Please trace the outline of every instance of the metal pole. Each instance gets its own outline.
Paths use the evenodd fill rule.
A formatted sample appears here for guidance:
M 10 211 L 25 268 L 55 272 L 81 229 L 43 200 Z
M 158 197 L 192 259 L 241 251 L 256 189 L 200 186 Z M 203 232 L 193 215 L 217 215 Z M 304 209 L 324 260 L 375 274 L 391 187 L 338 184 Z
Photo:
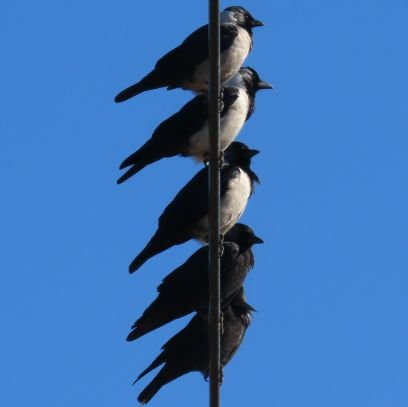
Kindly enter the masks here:
M 219 0 L 209 0 L 209 56 L 210 64 L 209 87 L 209 124 L 210 146 L 209 177 L 210 212 L 209 217 L 210 228 L 209 233 L 209 288 L 209 315 L 210 325 L 209 332 L 210 366 L 210 407 L 218 407 L 220 403 L 220 345 L 220 253 L 221 249 L 220 234 L 220 143 L 219 139 L 220 125 L 219 100 L 220 92 L 220 13 Z

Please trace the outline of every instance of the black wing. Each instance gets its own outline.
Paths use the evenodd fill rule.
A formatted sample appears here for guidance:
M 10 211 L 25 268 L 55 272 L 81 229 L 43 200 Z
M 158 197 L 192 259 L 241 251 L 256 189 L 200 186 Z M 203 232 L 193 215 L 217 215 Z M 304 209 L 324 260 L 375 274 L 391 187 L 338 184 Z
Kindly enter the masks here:
M 207 98 L 203 95 L 198 95 L 181 108 L 179 111 L 161 123 L 156 129 L 152 137 L 152 141 L 163 143 L 172 154 L 172 155 L 184 153 L 189 142 L 190 137 L 204 126 L 208 119 L 208 105 Z
M 202 95 L 198 95 L 186 104 L 176 113 L 161 123 L 156 129 L 152 137 L 152 141 L 156 140 L 164 143 L 166 140 L 170 149 L 170 145 L 174 146 L 173 149 L 178 148 L 179 151 L 188 144 L 189 137 L 200 130 L 208 122 L 208 100 L 206 96 Z M 221 118 L 235 102 L 239 96 L 239 88 L 223 88 L 223 109 L 221 113 Z
M 205 348 L 207 337 L 206 321 L 200 316 L 196 314 L 190 321 L 185 328 L 184 328 L 167 341 L 162 347 L 162 351 L 158 357 L 137 377 L 136 381 L 137 381 L 160 365 L 171 360 L 183 359 L 183 355 L 187 353 L 191 354 L 194 349 L 198 349 Z
M 188 144 L 189 137 L 203 127 L 208 117 L 208 105 L 206 97 L 199 95 L 186 104 L 176 113 L 161 123 L 155 130 L 151 138 L 138 150 L 126 158 L 120 165 L 120 170 L 129 166 L 135 166 L 131 174 L 122 176 L 119 183 L 123 181 L 147 165 L 165 157 L 172 157 L 176 155 L 184 153 Z
M 186 298 L 190 296 L 192 304 L 197 301 L 197 294 L 200 294 L 200 291 L 206 291 L 206 285 L 208 285 L 208 246 L 204 246 L 199 249 L 182 265 L 165 277 L 157 289 L 160 295 L 174 297 L 174 300 L 178 301 L 186 302 Z
M 128 342 L 134 340 L 172 321 L 188 314 L 198 308 L 203 308 L 208 306 L 208 246 L 204 246 L 198 250 L 182 265 L 176 269 L 163 279 L 157 290 L 159 294 L 155 300 L 150 304 L 139 319 L 133 324 L 132 329 L 127 338 Z
M 167 229 L 171 229 L 183 231 L 189 228 L 208 213 L 208 168 L 203 168 L 181 189 L 171 203 L 166 208 L 159 219 L 159 228 Z
M 165 209 L 159 219 L 159 229 L 166 230 L 170 230 L 185 231 L 193 226 L 202 218 L 207 215 L 209 210 L 208 205 L 209 198 L 208 179 L 208 169 L 206 166 L 196 174 L 178 193 L 171 203 Z M 225 192 L 230 179 L 238 175 L 240 170 L 237 166 L 226 164 L 221 171 L 220 180 L 221 198 Z
M 155 68 L 160 71 L 171 72 L 176 77 L 183 79 L 191 77 L 195 67 L 207 59 L 208 59 L 208 26 L 204 25 L 191 34 L 178 46 L 163 56 L 156 64 Z M 229 47 L 238 35 L 238 28 L 233 24 L 222 24 L 220 28 L 220 38 L 221 52 Z
M 169 304 L 179 304 L 185 306 L 189 305 L 191 309 L 195 308 L 197 312 L 199 308 L 206 311 L 208 304 L 208 246 L 204 246 L 198 250 L 181 266 L 164 278 L 158 289 L 160 295 L 171 300 Z M 239 247 L 236 243 L 230 242 L 225 242 L 224 247 L 223 254 L 221 258 L 221 298 L 222 300 L 231 294 L 230 288 L 233 284 L 232 280 L 238 272 L 235 270 L 239 254 Z M 240 287 L 240 279 L 238 288 Z
M 186 155 L 190 137 L 202 129 L 208 121 L 208 100 L 206 96 L 202 95 L 198 95 L 186 104 L 176 113 L 164 121 L 157 127 L 148 143 L 160 148 L 163 153 L 163 156 L 168 157 L 179 154 Z M 225 88 L 223 96 L 223 110 L 221 114 L 221 118 L 235 102 L 239 96 L 239 89 L 235 88 Z

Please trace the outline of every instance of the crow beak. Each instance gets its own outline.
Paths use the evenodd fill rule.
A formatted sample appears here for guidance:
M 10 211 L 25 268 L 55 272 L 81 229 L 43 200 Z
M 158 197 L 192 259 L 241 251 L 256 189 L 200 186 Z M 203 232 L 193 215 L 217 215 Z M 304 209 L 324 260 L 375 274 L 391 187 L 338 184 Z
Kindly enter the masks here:
M 251 26 L 254 27 L 258 27 L 266 25 L 262 22 L 258 20 L 253 19 L 251 22 Z
M 254 243 L 252 244 L 261 244 L 265 242 L 260 238 L 256 236 L 254 236 L 253 241 Z
M 260 151 L 258 150 L 252 149 L 248 149 L 247 154 L 248 157 L 251 158 L 260 153 Z
M 261 79 L 258 83 L 258 89 L 273 89 L 273 85 L 269 84 L 269 83 L 262 80 Z

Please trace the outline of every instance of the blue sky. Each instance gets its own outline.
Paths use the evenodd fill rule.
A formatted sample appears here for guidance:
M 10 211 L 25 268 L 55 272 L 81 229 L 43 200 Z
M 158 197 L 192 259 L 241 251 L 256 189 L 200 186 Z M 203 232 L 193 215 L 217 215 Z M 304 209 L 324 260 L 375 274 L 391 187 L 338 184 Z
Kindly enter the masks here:
M 275 90 L 259 93 L 256 112 L 238 138 L 263 152 L 253 160 L 261 181 L 242 218 L 267 242 L 255 248 L 256 266 L 246 281 L 248 301 L 258 310 L 240 352 L 226 369 L 222 395 L 223 405 L 291 407 L 406 407 L 408 403 L 407 301 L 408 265 L 407 121 L 408 59 L 406 51 L 408 4 L 405 0 L 286 1 L 263 1 L 240 3 L 268 25 L 255 31 L 255 46 L 246 64 L 255 67 L 263 78 L 275 85 Z M 10 407 L 35 406 L 135 406 L 137 395 L 152 376 L 132 387 L 131 382 L 159 352 L 159 347 L 189 319 L 176 322 L 130 345 L 124 341 L 131 323 L 155 297 L 155 288 L 163 277 L 199 247 L 193 241 L 156 256 L 134 275 L 128 276 L 127 265 L 155 230 L 158 216 L 182 185 L 200 168 L 189 159 L 173 158 L 150 166 L 124 185 L 115 185 L 120 161 L 149 138 L 155 127 L 192 97 L 190 92 L 157 90 L 120 105 L 113 104 L 115 94 L 147 73 L 162 54 L 173 47 L 207 19 L 207 2 L 157 2 L 88 0 L 64 2 L 15 0 L 1 3 L 0 34 L 2 38 L 0 148 L 1 185 L 0 238 L 2 275 L 0 285 L 1 338 L 0 405 Z M 208 389 L 200 374 L 191 374 L 165 387 L 150 405 L 207 406 Z

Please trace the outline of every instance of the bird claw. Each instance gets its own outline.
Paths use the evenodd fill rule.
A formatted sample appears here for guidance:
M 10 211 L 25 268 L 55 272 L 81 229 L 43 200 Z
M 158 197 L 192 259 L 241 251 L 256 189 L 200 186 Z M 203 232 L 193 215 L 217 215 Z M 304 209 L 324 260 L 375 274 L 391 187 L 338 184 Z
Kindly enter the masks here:
M 222 257 L 224 253 L 224 235 L 222 234 L 220 234 L 219 239 L 219 257 Z
M 221 170 L 224 164 L 224 151 L 220 151 L 218 161 L 219 170 L 220 168 Z M 210 165 L 210 159 L 209 152 L 204 156 L 203 160 L 203 164 L 207 167 Z
M 218 382 L 220 387 L 223 383 L 224 378 L 223 367 L 221 364 L 219 374 L 219 380 Z M 204 376 L 204 380 L 208 383 L 210 378 L 209 373 L 207 373 Z
M 221 170 L 224 164 L 224 151 L 220 151 L 218 161 L 219 169 Z
M 223 382 L 224 376 L 223 370 L 223 366 L 220 367 L 219 376 L 219 386 L 221 386 Z
M 224 88 L 221 87 L 218 102 L 218 110 L 221 114 L 224 109 L 224 104 L 223 100 L 224 96 Z

